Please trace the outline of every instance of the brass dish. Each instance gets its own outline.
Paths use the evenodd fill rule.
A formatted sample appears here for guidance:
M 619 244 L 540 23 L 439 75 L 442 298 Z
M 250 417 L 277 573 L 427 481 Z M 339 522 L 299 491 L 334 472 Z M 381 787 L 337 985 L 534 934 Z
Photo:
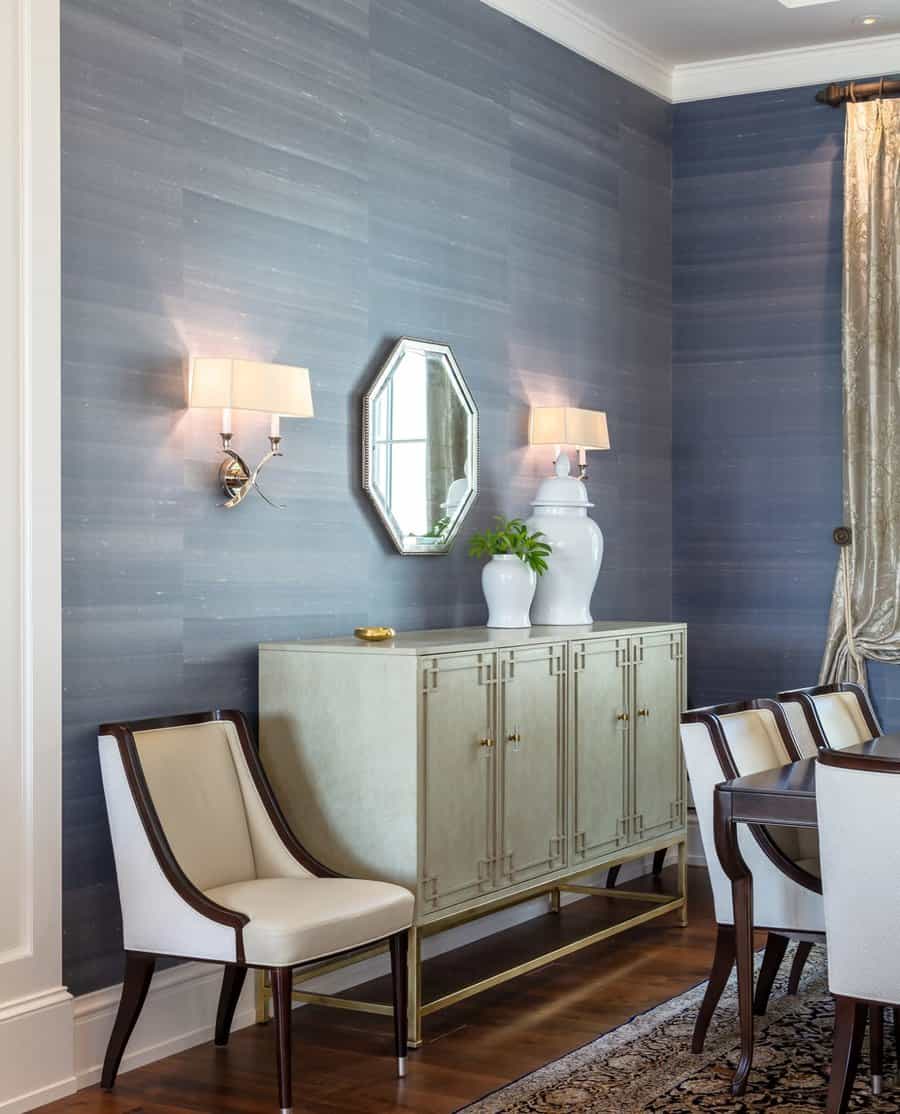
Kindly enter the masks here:
M 380 642 L 394 638 L 396 633 L 394 629 L 390 627 L 376 626 L 356 627 L 354 631 L 354 636 L 361 640 L 371 642 Z

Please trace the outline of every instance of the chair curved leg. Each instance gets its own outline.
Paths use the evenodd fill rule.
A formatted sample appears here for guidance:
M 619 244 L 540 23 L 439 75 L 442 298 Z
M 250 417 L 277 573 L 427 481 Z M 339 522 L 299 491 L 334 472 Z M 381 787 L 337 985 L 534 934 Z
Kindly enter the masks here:
M 759 1016 L 765 1015 L 773 985 L 789 943 L 789 939 L 784 936 L 770 932 L 768 936 L 762 965 L 759 973 L 753 1007 L 754 1013 Z
M 870 1035 L 870 1064 L 872 1093 L 877 1096 L 882 1094 L 883 1090 L 884 1060 L 884 1007 L 874 1004 L 869 1007 Z
M 805 965 L 811 952 L 813 944 L 807 941 L 801 941 L 798 945 L 791 968 L 788 982 L 787 993 L 792 996 L 798 995 L 799 990 L 799 986 Z
M 736 939 L 734 926 L 719 924 L 717 934 L 715 953 L 707 987 L 698 1015 L 693 1034 L 692 1047 L 694 1053 L 702 1053 L 708 1028 L 734 964 L 736 956 Z
M 124 1052 L 146 999 L 156 962 L 156 956 L 127 951 L 122 993 L 114 1025 L 107 1049 L 101 1076 L 101 1088 L 110 1091 L 114 1086 Z
M 837 995 L 835 1001 L 836 1010 L 833 1055 L 826 1110 L 828 1114 L 842 1114 L 846 1111 L 858 1064 L 865 1026 L 867 1008 L 865 1004 Z
M 218 1007 L 215 1032 L 215 1044 L 220 1047 L 226 1046 L 228 1043 L 235 1010 L 246 978 L 247 968 L 242 965 L 228 964 L 225 966 Z
M 407 1073 L 408 1042 L 407 1037 L 408 1015 L 408 933 L 404 931 L 390 937 L 390 948 L 393 990 L 395 1046 L 399 1077 L 405 1077 Z
M 606 888 L 611 889 L 615 888 L 619 874 L 621 869 L 621 865 L 615 865 L 608 870 L 606 881 Z
M 273 968 L 271 972 L 271 977 L 276 1036 L 279 1101 L 281 1114 L 292 1114 L 292 1060 L 291 1027 L 293 976 L 291 968 Z

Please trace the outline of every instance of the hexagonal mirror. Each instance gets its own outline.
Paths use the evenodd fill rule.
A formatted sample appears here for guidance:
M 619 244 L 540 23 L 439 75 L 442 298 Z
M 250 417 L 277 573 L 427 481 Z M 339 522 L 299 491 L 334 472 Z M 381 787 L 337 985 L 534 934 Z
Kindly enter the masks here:
M 365 396 L 363 406 L 363 485 L 400 553 L 432 555 L 446 553 L 477 494 L 478 450 L 477 409 L 449 346 L 402 337 L 395 346 Z

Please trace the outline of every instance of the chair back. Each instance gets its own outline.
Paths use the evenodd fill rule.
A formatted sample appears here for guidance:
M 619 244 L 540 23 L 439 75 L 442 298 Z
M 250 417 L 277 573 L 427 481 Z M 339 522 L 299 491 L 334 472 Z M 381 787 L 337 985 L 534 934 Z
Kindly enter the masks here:
M 165 836 L 180 867 L 198 889 L 204 891 L 257 877 L 252 844 L 238 769 L 244 765 L 233 723 L 213 720 L 132 732 L 142 771 Z
M 783 766 L 801 757 L 780 705 L 768 698 L 691 710 L 682 715 L 681 737 L 685 760 L 713 892 L 717 921 L 721 924 L 733 924 L 732 886 L 721 866 L 715 846 L 714 817 L 714 788 L 723 781 Z M 815 899 L 819 897 L 780 873 L 770 860 L 754 835 L 742 824 L 738 836 L 741 853 L 754 875 L 757 924 L 778 927 L 809 928 L 810 919 L 816 920 Z M 796 830 L 771 827 L 766 830 L 783 853 L 809 871 L 815 852 Z
M 897 946 L 897 933 L 900 917 L 900 769 L 897 765 L 829 750 L 820 756 L 815 774 L 828 960 L 829 986 L 834 994 L 889 1004 L 900 1002 L 900 950 Z
M 222 886 L 259 879 L 333 874 L 300 846 L 283 816 L 263 771 L 242 713 L 222 711 L 100 727 L 100 762 L 116 866 L 126 948 L 172 955 L 224 957 L 234 950 L 234 928 L 224 910 L 213 908 L 203 895 Z M 194 950 L 185 950 L 184 939 L 192 940 Z
M 879 735 L 882 731 L 867 693 L 860 685 L 848 681 L 836 684 L 816 686 L 779 693 L 778 697 L 801 751 L 805 757 L 813 757 L 823 750 L 838 750 L 864 742 Z

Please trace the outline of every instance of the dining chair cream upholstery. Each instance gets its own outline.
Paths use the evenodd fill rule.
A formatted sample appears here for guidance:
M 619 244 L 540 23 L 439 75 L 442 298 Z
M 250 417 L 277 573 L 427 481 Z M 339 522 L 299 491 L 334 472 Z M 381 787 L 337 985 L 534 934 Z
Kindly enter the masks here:
M 406 936 L 413 919 L 414 896 L 399 885 L 342 877 L 315 860 L 292 834 L 265 775 L 243 714 L 223 711 L 100 727 L 99 752 L 121 903 L 126 964 L 123 993 L 101 1076 L 103 1088 L 112 1089 L 127 1042 L 144 1003 L 158 955 L 216 962 L 226 965 L 216 1026 L 216 1044 L 225 1045 L 248 967 L 271 971 L 275 1017 L 280 1109 L 292 1110 L 291 1045 L 292 969 L 388 939 L 392 960 L 396 1052 L 401 1076 L 406 1067 Z
M 858 1063 L 868 1011 L 873 1019 L 882 1017 L 884 1006 L 893 1006 L 896 1027 L 900 1000 L 900 951 L 897 946 L 900 907 L 900 767 L 889 762 L 835 750 L 820 754 L 816 774 L 816 795 L 820 837 L 829 987 L 837 1003 L 831 1078 L 827 1106 L 828 1114 L 846 1111 Z
M 781 692 L 778 697 L 798 745 L 804 757 L 814 757 L 821 751 L 828 749 L 843 749 L 881 735 L 882 731 L 866 691 L 859 684 L 843 682 Z
M 693 1040 L 694 1052 L 702 1051 L 707 1029 L 735 961 L 735 934 L 731 884 L 720 863 L 716 849 L 714 827 L 714 787 L 724 780 L 777 768 L 799 759 L 799 752 L 779 703 L 761 699 L 692 710 L 682 715 L 681 740 L 711 883 L 717 924 L 716 950 L 708 986 L 696 1023 Z M 821 941 L 825 926 L 819 878 L 818 849 L 813 834 L 799 829 L 741 825 L 738 838 L 741 853 L 753 875 L 754 926 L 769 933 L 754 1004 L 755 1013 L 764 1014 L 777 972 L 790 940 Z

